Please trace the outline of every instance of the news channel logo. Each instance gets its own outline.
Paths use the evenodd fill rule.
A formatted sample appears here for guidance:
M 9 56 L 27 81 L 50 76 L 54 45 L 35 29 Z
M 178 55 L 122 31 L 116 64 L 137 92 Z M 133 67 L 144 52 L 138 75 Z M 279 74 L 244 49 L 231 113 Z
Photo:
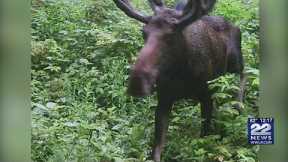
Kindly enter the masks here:
M 274 119 L 272 118 L 248 118 L 248 140 L 249 144 L 256 145 L 265 145 L 274 144 Z

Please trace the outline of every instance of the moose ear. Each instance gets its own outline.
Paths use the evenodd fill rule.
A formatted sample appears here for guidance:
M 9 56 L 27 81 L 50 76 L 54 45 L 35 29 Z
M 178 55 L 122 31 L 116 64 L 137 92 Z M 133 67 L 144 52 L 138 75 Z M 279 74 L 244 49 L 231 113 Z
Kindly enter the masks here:
M 177 4 L 176 9 L 176 10 L 181 11 L 182 15 L 177 24 L 177 27 L 182 29 L 186 27 L 186 26 L 190 24 L 204 15 L 205 15 L 210 11 L 211 11 L 214 6 L 214 5 L 216 2 L 216 0 L 183 0 Z

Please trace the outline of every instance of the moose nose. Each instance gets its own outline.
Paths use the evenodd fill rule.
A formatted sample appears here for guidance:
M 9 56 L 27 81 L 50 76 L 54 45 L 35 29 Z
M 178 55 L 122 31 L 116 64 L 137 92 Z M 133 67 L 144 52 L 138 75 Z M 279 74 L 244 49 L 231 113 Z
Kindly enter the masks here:
M 128 89 L 128 94 L 135 97 L 144 97 L 150 94 L 151 94 L 152 84 L 153 86 L 153 80 L 151 75 L 145 72 L 141 71 L 134 71 L 134 69 L 130 75 Z

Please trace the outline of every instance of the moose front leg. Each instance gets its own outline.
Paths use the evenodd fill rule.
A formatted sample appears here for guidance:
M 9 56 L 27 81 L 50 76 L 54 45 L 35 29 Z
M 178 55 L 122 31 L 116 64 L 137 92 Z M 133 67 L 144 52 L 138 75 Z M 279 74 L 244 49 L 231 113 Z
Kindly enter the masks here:
M 171 111 L 173 103 L 174 102 L 162 99 L 159 99 L 158 104 L 158 106 L 155 113 L 155 138 L 153 150 L 152 155 L 154 162 L 160 162 L 161 158 L 161 153 L 163 149 L 165 142 L 168 126 L 169 115 Z
M 201 96 L 200 100 L 201 106 L 201 116 L 202 120 L 201 127 L 201 132 L 200 136 L 202 137 L 208 135 L 210 131 L 211 127 L 211 120 L 212 116 L 213 104 L 211 97 L 211 95 L 207 87 L 204 92 Z

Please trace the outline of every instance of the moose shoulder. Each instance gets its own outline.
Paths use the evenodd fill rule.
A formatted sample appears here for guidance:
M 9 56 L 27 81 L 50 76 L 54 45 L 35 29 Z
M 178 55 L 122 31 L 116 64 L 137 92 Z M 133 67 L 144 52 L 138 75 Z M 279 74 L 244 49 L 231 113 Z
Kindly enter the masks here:
M 214 6 L 216 0 L 184 0 L 178 3 L 174 10 L 165 6 L 164 2 L 159 0 L 148 0 L 154 12 L 154 16 L 145 16 L 139 12 L 134 10 L 128 0 L 113 0 L 116 4 L 126 15 L 144 23 L 143 32 L 145 43 L 143 47 L 140 51 L 137 59 L 130 73 L 128 89 L 129 94 L 136 97 L 140 97 L 148 95 L 152 93 L 153 89 L 156 89 L 158 98 L 158 106 L 155 113 L 155 140 L 153 148 L 152 157 L 155 162 L 159 162 L 161 158 L 161 153 L 165 143 L 165 139 L 168 127 L 168 119 L 174 102 L 179 99 L 186 98 L 191 98 L 195 99 L 201 103 L 201 117 L 205 119 L 202 123 L 201 136 L 207 135 L 210 129 L 210 124 L 213 106 L 211 96 L 211 92 L 209 91 L 207 81 L 214 79 L 228 72 L 240 74 L 241 82 L 239 96 L 239 101 L 242 102 L 244 89 L 245 78 L 243 74 L 243 60 L 241 50 L 241 34 L 239 28 L 226 21 L 222 17 L 210 16 L 205 16 Z

